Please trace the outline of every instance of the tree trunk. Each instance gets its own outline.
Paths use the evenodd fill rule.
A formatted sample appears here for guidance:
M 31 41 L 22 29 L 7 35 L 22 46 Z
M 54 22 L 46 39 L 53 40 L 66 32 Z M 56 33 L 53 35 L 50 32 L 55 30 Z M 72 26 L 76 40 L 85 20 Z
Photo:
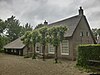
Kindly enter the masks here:
M 29 57 L 29 51 L 30 49 L 28 45 L 27 46 L 27 54 Z
M 28 54 L 28 49 L 29 49 L 27 45 L 27 56 Z
M 44 44 L 42 48 L 43 54 L 43 61 L 45 61 L 45 46 Z
M 36 59 L 36 54 L 35 47 L 35 43 L 34 45 L 34 54 L 32 58 L 32 59 Z
M 55 46 L 55 63 L 58 63 L 58 46 Z

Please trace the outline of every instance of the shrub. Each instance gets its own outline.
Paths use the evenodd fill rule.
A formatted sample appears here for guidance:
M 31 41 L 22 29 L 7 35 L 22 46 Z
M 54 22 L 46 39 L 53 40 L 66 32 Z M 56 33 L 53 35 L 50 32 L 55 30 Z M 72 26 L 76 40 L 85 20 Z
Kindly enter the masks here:
M 4 53 L 4 49 L 0 49 L 0 53 Z
M 87 61 L 90 60 L 100 60 L 100 44 L 88 44 L 84 45 L 80 45 L 78 48 L 78 54 L 77 65 L 83 67 L 88 67 L 89 62 Z

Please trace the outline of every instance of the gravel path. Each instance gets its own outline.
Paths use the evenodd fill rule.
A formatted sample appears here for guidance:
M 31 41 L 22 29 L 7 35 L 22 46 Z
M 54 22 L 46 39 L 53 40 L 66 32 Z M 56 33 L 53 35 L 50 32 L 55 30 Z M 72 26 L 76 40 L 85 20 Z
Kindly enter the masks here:
M 77 62 L 73 61 L 66 61 L 68 60 L 64 61 L 61 61 L 61 63 L 55 64 L 54 63 L 53 59 L 47 59 L 46 61 L 42 61 L 42 59 L 37 59 L 33 60 L 30 58 L 24 58 L 21 56 L 10 55 L 4 54 L 0 54 L 0 75 L 88 75 L 85 73 L 81 72 L 76 68 L 75 67 L 75 63 Z

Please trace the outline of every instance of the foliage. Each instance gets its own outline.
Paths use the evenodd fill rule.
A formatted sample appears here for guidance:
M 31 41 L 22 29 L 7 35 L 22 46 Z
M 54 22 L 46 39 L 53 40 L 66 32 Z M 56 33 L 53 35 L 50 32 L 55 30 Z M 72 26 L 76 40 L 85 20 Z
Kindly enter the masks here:
M 8 18 L 5 22 L 7 28 L 6 29 L 7 31 L 7 35 L 11 40 L 12 41 L 18 38 L 20 36 L 18 36 L 21 31 L 21 27 L 18 25 L 20 25 L 19 20 L 15 19 L 15 16 L 11 16 L 11 18 Z
M 67 30 L 66 26 L 52 26 L 54 27 L 50 27 L 48 30 L 48 35 L 49 33 L 48 39 L 50 40 L 48 40 L 55 48 L 55 61 L 57 64 L 58 56 L 58 47 L 64 38 L 64 34 Z
M 95 28 L 91 30 L 93 31 L 92 32 L 95 38 L 96 40 L 98 35 L 100 36 L 100 27 L 99 29 Z
M 86 45 L 80 45 L 78 48 L 78 54 L 77 65 L 83 67 L 88 67 L 89 62 L 87 61 L 90 60 L 100 60 L 100 44 L 90 44 Z
M 8 38 L 5 36 L 0 36 L 0 52 L 2 50 L 3 46 L 9 42 L 9 38 Z
M 48 34 L 47 27 L 45 26 L 41 28 L 39 28 L 39 34 L 40 32 L 39 36 L 40 38 L 39 39 L 41 44 L 42 44 L 43 56 L 43 62 L 45 59 L 45 48 L 47 41 L 46 42 L 47 38 L 46 39 L 47 35 L 47 32 Z
M 5 21 L 6 27 L 6 31 L 7 35 L 10 39 L 12 41 L 23 35 L 25 35 L 23 34 L 27 31 L 31 31 L 32 29 L 31 25 L 27 23 L 26 22 L 25 26 L 20 26 L 20 24 L 19 20 L 15 19 L 15 16 L 12 16 Z
M 19 20 L 15 19 L 15 16 L 11 16 L 10 18 L 6 18 L 8 19 L 4 21 L 1 19 L 0 20 L 0 48 L 1 50 L 6 43 L 7 45 L 7 43 L 12 41 L 18 38 L 19 37 L 24 35 L 26 31 L 32 31 L 32 29 L 31 25 L 27 23 L 27 24 L 24 25 L 26 26 L 21 26 Z
M 26 23 L 25 26 L 20 26 L 21 30 L 19 34 L 19 36 L 22 36 L 26 33 L 24 32 L 31 31 L 32 31 L 32 28 L 30 24 Z
M 54 46 L 58 46 L 60 43 L 60 41 L 61 43 L 64 38 L 64 34 L 67 30 L 66 26 L 52 26 L 54 27 L 50 27 L 48 30 L 49 34 L 50 39 L 51 37 L 50 43 L 54 45 Z
M 39 42 L 39 32 L 37 30 L 33 30 L 31 34 L 32 43 L 34 50 L 34 56 L 33 54 L 32 59 L 35 59 L 36 57 L 35 47 L 37 42 Z
M 43 24 L 39 24 L 34 28 L 36 29 L 40 28 L 44 26 Z
M 24 35 L 22 39 L 21 39 L 25 45 L 29 45 L 31 40 L 30 41 L 31 37 L 31 32 L 29 31 L 27 31 Z
M 24 27 L 24 30 L 27 31 L 32 31 L 32 28 L 30 24 L 26 23 Z
M 97 31 L 97 33 L 100 37 L 100 27 Z
M 28 47 L 30 46 L 32 42 L 31 41 L 31 32 L 29 31 L 27 31 L 23 37 L 21 38 L 23 39 L 21 39 L 26 46 L 27 48 L 27 54 L 28 56 L 28 52 L 30 48 Z
M 8 44 L 8 40 L 10 40 L 5 36 L 3 35 L 6 28 L 5 22 L 1 19 L 0 20 L 0 50 L 1 52 L 3 47 L 7 42 Z
M 1 18 L 0 20 L 0 35 L 3 34 L 3 33 L 6 28 L 6 26 L 3 20 Z

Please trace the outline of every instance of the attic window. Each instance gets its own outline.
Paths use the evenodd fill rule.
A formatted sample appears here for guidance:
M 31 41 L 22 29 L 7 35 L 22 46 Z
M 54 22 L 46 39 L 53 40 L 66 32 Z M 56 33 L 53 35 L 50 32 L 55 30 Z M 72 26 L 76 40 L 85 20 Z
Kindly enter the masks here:
M 83 36 L 83 32 L 80 32 L 80 36 Z
M 89 32 L 86 32 L 86 36 L 89 36 Z

